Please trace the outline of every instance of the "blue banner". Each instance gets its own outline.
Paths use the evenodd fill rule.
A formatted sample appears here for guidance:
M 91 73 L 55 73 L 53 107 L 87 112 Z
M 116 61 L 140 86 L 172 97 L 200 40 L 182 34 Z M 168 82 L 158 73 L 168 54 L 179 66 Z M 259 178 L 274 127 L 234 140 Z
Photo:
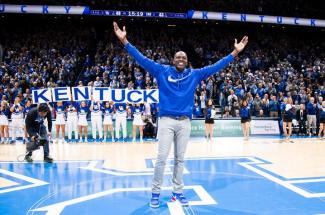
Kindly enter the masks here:
M 89 7 L 83 6 L 64 6 L 44 5 L 18 5 L 0 4 L 0 13 L 11 13 L 32 14 L 55 14 L 76 15 L 83 15 L 90 14 L 90 10 Z
M 56 88 L 44 89 L 32 90 L 32 99 L 34 104 L 63 101 L 85 101 L 89 100 L 98 101 L 112 101 L 116 103 L 159 103 L 159 93 L 158 89 L 144 90 L 137 90 L 117 89 L 113 89 L 106 87 L 87 87 L 72 87 L 70 90 L 70 87 L 60 87 Z
M 273 16 L 263 15 L 259 15 L 240 13 L 215 12 L 201 11 L 195 11 L 191 10 L 187 12 L 187 17 L 190 19 L 216 20 L 225 21 L 247 22 L 260 23 L 260 24 L 267 23 L 271 24 L 290 25 L 304 26 L 319 27 L 325 27 L 325 20 L 313 19 L 301 18 L 295 17 Z
M 165 19 L 163 18 L 182 19 L 191 19 L 214 20 L 226 21 L 247 22 L 257 23 L 264 24 L 262 23 L 285 25 L 307 26 L 316 27 L 325 27 L 325 20 L 316 19 L 310 18 L 288 17 L 280 16 L 258 15 L 254 14 L 238 13 L 216 12 L 200 11 L 190 10 L 185 13 L 163 12 L 137 11 L 108 10 L 92 10 L 87 6 L 65 6 L 43 5 L 20 5 L 0 4 L 0 13 L 8 13 L 31 14 L 51 14 L 74 15 L 83 15 L 106 16 L 129 17 L 154 18 Z

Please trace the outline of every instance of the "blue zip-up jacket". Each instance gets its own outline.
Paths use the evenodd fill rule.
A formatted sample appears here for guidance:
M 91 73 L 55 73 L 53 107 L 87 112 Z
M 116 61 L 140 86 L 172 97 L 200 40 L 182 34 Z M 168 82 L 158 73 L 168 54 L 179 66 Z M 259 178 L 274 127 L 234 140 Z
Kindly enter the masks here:
M 186 116 L 190 118 L 192 117 L 194 102 L 194 94 L 196 87 L 201 81 L 218 72 L 232 62 L 234 58 L 231 54 L 223 58 L 214 64 L 200 69 L 185 68 L 183 72 L 178 72 L 174 66 L 162 65 L 142 55 L 134 46 L 129 43 L 126 43 L 125 48 L 131 56 L 136 60 L 138 64 L 156 78 L 159 88 L 159 116 Z

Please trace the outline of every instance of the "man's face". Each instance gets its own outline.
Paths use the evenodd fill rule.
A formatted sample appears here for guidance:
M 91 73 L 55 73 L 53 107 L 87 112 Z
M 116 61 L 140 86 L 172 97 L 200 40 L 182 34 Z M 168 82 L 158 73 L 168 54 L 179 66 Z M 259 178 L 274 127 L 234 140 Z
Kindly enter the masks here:
M 188 61 L 186 53 L 182 51 L 177 52 L 174 56 L 173 63 L 178 71 L 183 71 L 186 67 L 188 63 Z

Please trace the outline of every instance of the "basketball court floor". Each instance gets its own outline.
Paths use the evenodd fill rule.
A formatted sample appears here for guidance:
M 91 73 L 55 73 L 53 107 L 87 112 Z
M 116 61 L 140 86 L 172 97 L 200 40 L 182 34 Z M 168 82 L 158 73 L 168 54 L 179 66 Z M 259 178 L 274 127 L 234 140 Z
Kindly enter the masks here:
M 173 170 L 172 151 L 165 171 L 164 186 L 161 195 L 161 207 L 157 209 L 150 208 L 148 204 L 151 194 L 150 189 L 157 148 L 157 142 L 131 143 L 59 143 L 50 145 L 51 155 L 56 161 L 52 164 L 46 164 L 42 162 L 43 151 L 39 150 L 33 153 L 34 164 L 17 161 L 17 156 L 24 153 L 25 146 L 19 143 L 12 145 L 0 145 L 0 214 L 46 214 L 50 215 L 61 214 L 130 214 L 134 215 L 153 214 L 171 214 L 175 215 L 192 214 L 248 214 L 295 214 L 325 214 L 325 140 L 317 138 L 298 138 L 287 141 L 277 137 L 253 137 L 246 141 L 241 138 L 216 138 L 211 142 L 207 142 L 203 139 L 191 139 L 186 155 L 184 178 L 185 187 L 184 192 L 190 202 L 190 206 L 184 207 L 169 201 L 171 193 L 171 177 Z

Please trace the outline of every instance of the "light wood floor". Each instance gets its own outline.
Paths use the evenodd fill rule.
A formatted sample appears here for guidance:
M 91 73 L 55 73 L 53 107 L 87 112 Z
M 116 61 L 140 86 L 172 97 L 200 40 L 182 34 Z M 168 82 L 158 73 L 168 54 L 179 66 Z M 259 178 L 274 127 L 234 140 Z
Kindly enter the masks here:
M 275 138 L 262 138 L 258 137 L 245 141 L 241 138 L 216 138 L 211 142 L 207 142 L 203 139 L 192 139 L 188 146 L 186 156 L 188 158 L 213 157 L 254 156 L 270 162 L 270 164 L 264 164 L 263 168 L 286 178 L 317 177 L 325 177 L 325 140 L 316 138 L 294 139 L 287 141 Z M 147 142 L 143 143 L 59 143 L 50 145 L 50 154 L 56 161 L 65 160 L 105 160 L 105 167 L 123 171 L 142 171 L 146 169 L 145 159 L 156 157 L 157 149 L 157 143 L 153 142 Z M 25 145 L 18 143 L 14 145 L 0 145 L 0 161 L 17 161 L 17 156 L 25 153 Z M 33 160 L 42 160 L 43 153 L 42 149 L 33 153 Z M 174 154 L 171 150 L 170 157 Z
M 316 138 L 296 139 L 291 139 L 291 141 L 269 138 L 255 138 L 245 141 L 241 138 L 216 138 L 211 142 L 207 142 L 202 139 L 195 139 L 191 140 L 188 146 L 186 156 L 187 158 L 214 157 L 249 156 L 257 157 L 270 162 L 272 164 L 264 164 L 263 168 L 286 178 L 315 177 L 325 176 L 325 140 Z M 147 142 L 143 143 L 59 143 L 50 145 L 50 154 L 56 161 L 65 160 L 106 160 L 105 167 L 123 171 L 142 171 L 146 169 L 145 159 L 156 157 L 157 147 L 157 143 L 153 142 Z M 17 143 L 16 145 L 0 145 L 0 161 L 17 161 L 17 156 L 25 152 L 25 145 Z M 33 160 L 42 160 L 43 153 L 42 149 L 33 153 Z M 171 150 L 170 157 L 174 154 Z

